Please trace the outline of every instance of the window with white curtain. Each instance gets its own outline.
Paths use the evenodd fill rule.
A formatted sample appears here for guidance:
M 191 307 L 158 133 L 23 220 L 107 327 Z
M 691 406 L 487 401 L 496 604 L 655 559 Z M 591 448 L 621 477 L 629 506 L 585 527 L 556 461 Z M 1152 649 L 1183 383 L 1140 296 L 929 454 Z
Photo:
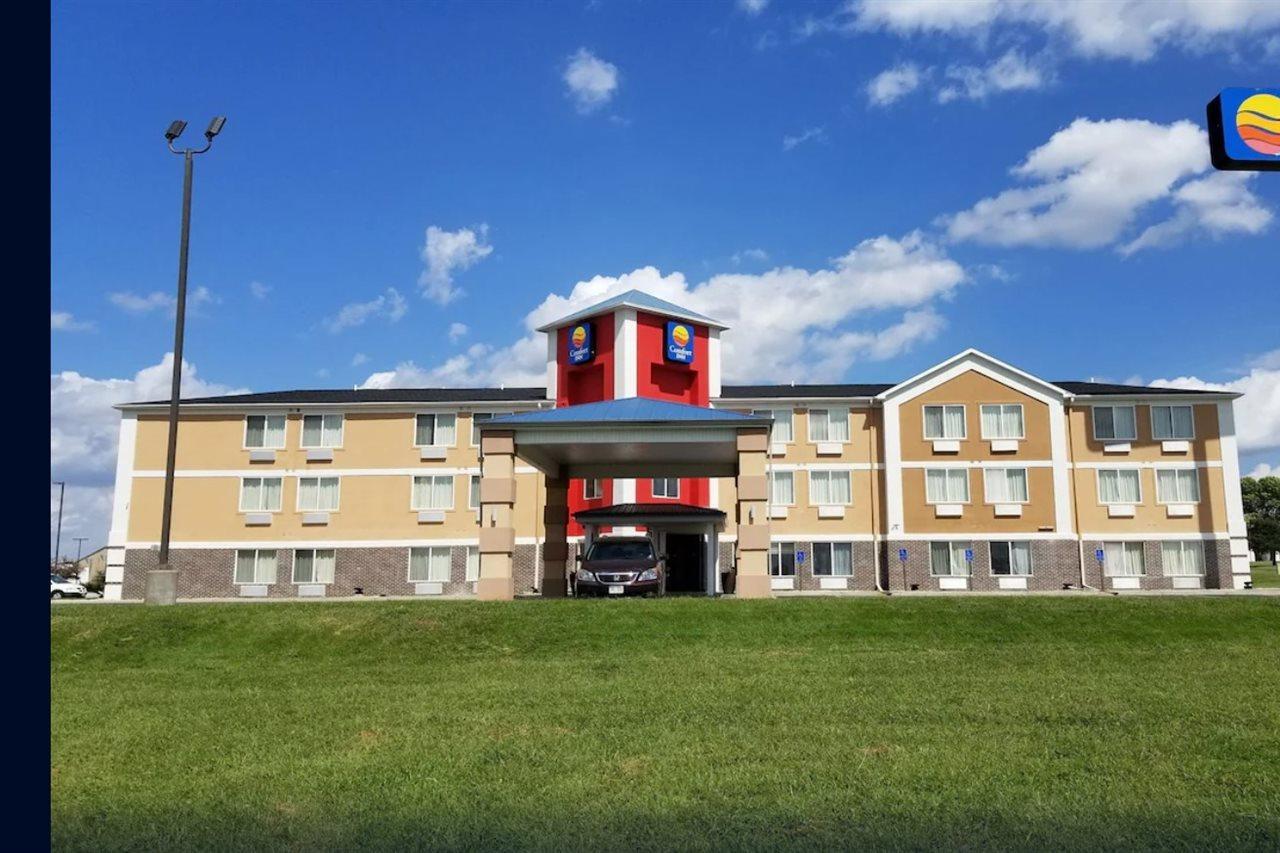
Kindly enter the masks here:
M 340 414 L 306 414 L 303 418 L 302 441 L 300 445 L 304 448 L 334 448 L 341 447 L 343 439 L 344 416 Z
M 826 409 L 810 409 L 808 413 L 809 433 L 809 441 L 814 442 L 844 442 L 849 440 L 849 408 L 828 408 Z
M 966 557 L 966 551 L 972 550 L 972 543 L 964 541 L 943 541 L 930 543 L 930 556 L 931 574 L 935 576 L 969 576 L 971 572 L 970 564 Z
M 849 577 L 853 576 L 852 543 L 844 542 L 814 542 L 813 547 L 813 575 L 818 576 L 826 576 Z
M 1094 438 L 1100 440 L 1136 440 L 1136 428 L 1135 409 L 1131 404 L 1123 406 L 1092 406 Z
M 652 478 L 652 493 L 654 498 L 679 499 L 679 478 Z
M 830 505 L 848 505 L 852 502 L 851 491 L 851 472 L 846 470 L 810 470 L 809 475 L 809 492 L 810 504 L 815 506 Z
M 760 410 L 752 410 L 751 414 L 760 417 L 771 417 L 773 421 L 770 437 L 771 442 L 780 443 L 792 443 L 794 438 L 793 427 L 793 409 L 762 409 Z
M 794 475 L 793 471 L 773 471 L 770 476 L 771 490 L 771 504 L 775 506 L 791 506 L 795 504 Z
M 1143 543 L 1139 542 L 1108 542 L 1103 544 L 1105 574 L 1110 577 L 1125 576 L 1138 576 L 1145 575 L 1145 561 Z
M 470 475 L 469 482 L 468 507 L 471 509 L 480 509 L 480 487 L 481 477 L 477 474 Z
M 1136 469 L 1097 469 L 1099 500 L 1101 504 L 1132 504 L 1141 503 L 1140 471 Z
M 449 510 L 453 508 L 453 475 L 448 475 L 413 476 L 412 500 L 411 509 L 416 510 L 425 510 L 440 509 Z
M 234 582 L 238 584 L 272 584 L 276 583 L 277 561 L 277 552 L 273 550 L 250 550 L 237 550 L 234 571 Z
M 602 481 L 598 478 L 587 478 L 583 480 L 583 496 L 584 500 L 593 500 L 602 498 L 603 493 L 602 488 Z
M 989 468 L 984 470 L 985 499 L 988 504 L 1022 503 L 1029 502 L 1027 468 Z
M 926 499 L 929 504 L 950 503 L 968 503 L 970 499 L 968 470 L 961 468 L 931 468 L 925 470 L 926 490 Z
M 1158 503 L 1197 503 L 1200 499 L 1198 471 L 1194 468 L 1160 468 L 1155 471 L 1157 499 Z
M 245 447 L 252 449 L 283 449 L 285 445 L 285 437 L 286 417 L 282 414 L 274 415 L 247 415 L 245 423 Z
M 1205 562 L 1204 543 L 1200 541 L 1168 541 L 1161 544 L 1163 575 L 1168 576 L 1203 576 L 1205 572 Z
M 246 477 L 241 479 L 240 502 L 239 509 L 243 512 L 274 512 L 281 510 L 282 498 L 282 477 Z
M 451 548 L 446 546 L 410 548 L 409 577 L 409 582 L 448 582 L 451 578 Z
M 472 414 L 472 436 L 471 443 L 477 447 L 480 443 L 480 433 L 479 428 L 482 422 L 496 418 L 512 415 L 514 412 L 477 412 Z
M 479 580 L 479 552 L 477 546 L 467 546 L 466 551 L 465 582 L 474 582 Z
M 456 435 L 456 416 L 451 413 L 418 413 L 415 418 L 415 446 L 423 447 L 428 446 L 438 446 L 449 447 L 454 446 Z
M 796 575 L 795 550 L 795 542 L 773 542 L 770 548 L 770 575 L 778 577 L 789 577 Z
M 1192 405 L 1152 405 L 1150 409 L 1151 413 L 1153 438 L 1159 440 L 1182 439 L 1192 439 L 1194 435 L 1193 414 Z
M 294 551 L 293 584 L 328 584 L 333 582 L 336 559 L 335 549 L 299 549 Z
M 1028 575 L 1032 574 L 1031 561 L 1031 547 L 1030 542 L 1022 541 L 1007 542 L 993 541 L 990 545 L 991 574 L 996 575 Z
M 948 439 L 960 440 L 966 438 L 967 434 L 965 410 L 965 405 L 927 405 L 923 407 L 924 413 L 924 426 L 925 438 L 929 440 Z
M 981 429 L 983 439 L 1021 439 L 1025 437 L 1024 416 L 1022 404 L 983 404 L 981 408 Z
M 297 507 L 299 511 L 338 511 L 339 505 L 340 477 L 300 477 L 298 481 L 298 490 Z

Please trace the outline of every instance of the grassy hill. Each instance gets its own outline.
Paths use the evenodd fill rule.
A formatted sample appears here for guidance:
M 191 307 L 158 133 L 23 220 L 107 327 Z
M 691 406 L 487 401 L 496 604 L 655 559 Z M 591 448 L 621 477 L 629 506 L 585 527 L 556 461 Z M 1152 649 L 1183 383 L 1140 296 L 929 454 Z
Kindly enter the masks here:
M 1279 849 L 1280 833 L 1280 598 L 897 598 L 889 599 L 796 599 L 771 601 L 407 602 L 52 607 L 51 839 L 55 849 L 653 849 L 898 848 Z

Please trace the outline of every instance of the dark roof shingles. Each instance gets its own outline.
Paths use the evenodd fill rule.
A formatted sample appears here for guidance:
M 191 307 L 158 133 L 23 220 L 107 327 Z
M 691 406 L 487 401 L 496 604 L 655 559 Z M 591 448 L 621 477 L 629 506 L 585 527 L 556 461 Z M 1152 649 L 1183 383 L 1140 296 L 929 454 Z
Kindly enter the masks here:
M 546 400 L 546 389 L 538 387 L 514 387 L 510 388 L 433 388 L 292 390 L 182 399 L 183 404 L 256 405 L 267 404 L 292 405 L 299 404 L 417 403 L 452 402 L 537 402 Z M 130 404 L 135 405 L 166 405 L 170 401 L 166 399 Z

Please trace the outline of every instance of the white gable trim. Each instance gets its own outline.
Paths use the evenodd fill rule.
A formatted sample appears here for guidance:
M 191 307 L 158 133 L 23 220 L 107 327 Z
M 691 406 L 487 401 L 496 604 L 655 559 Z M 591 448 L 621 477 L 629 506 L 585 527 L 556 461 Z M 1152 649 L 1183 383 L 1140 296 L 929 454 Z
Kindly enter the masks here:
M 878 394 L 876 399 L 884 401 L 895 400 L 901 403 L 925 393 L 967 371 L 972 370 L 1004 384 L 1010 385 L 1036 399 L 1046 403 L 1059 402 L 1072 395 L 1061 388 L 971 348 Z

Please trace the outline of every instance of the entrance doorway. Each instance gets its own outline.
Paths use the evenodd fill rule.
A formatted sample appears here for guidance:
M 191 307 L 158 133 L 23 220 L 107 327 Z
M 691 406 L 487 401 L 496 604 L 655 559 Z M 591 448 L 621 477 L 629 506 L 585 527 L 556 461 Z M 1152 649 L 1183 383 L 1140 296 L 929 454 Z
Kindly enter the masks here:
M 705 559 L 706 549 L 703 536 L 699 534 L 677 533 L 666 533 L 665 538 L 666 567 L 667 573 L 666 589 L 668 593 L 706 593 L 706 572 Z

